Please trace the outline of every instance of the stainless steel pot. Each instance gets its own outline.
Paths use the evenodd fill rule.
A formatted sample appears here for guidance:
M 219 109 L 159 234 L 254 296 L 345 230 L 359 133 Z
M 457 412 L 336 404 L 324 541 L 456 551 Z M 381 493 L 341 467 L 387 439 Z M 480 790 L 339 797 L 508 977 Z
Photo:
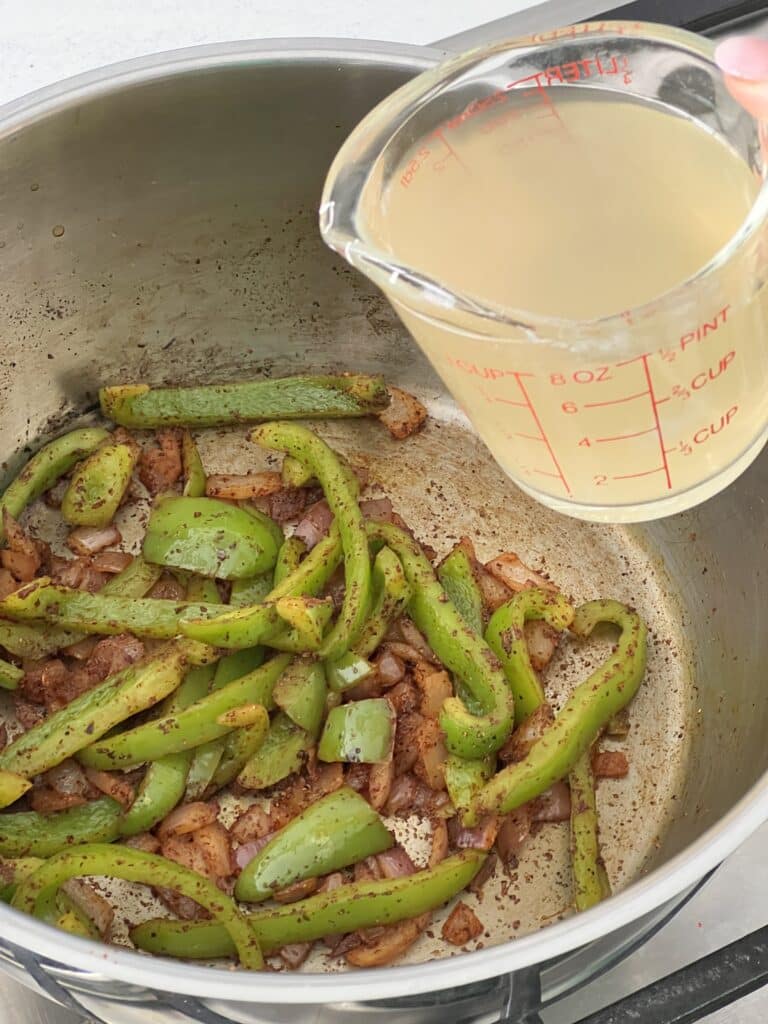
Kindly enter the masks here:
M 452 959 L 347 974 L 257 975 L 166 962 L 76 940 L 0 906 L 1 967 L 59 1000 L 108 1022 L 370 1020 L 516 1020 L 528 1005 L 558 997 L 632 948 L 768 815 L 766 728 L 768 721 L 762 674 L 768 650 L 758 605 L 768 562 L 765 535 L 768 460 L 764 456 L 732 487 L 705 507 L 637 531 L 580 525 L 540 509 L 515 491 L 491 461 L 380 295 L 319 243 L 315 212 L 325 170 L 348 130 L 382 97 L 440 57 L 440 50 L 293 40 L 200 48 L 122 64 L 38 93 L 0 110 L 0 424 L 0 456 L 11 473 L 20 451 L 93 408 L 97 386 L 110 380 L 195 381 L 249 374 L 346 367 L 383 372 L 426 397 L 436 425 L 404 455 L 371 431 L 334 427 L 336 440 L 366 452 L 378 477 L 404 506 L 431 476 L 441 486 L 411 512 L 424 532 L 439 521 L 486 537 L 489 551 L 512 545 L 546 563 L 566 588 L 585 598 L 604 589 L 637 600 L 656 632 L 651 678 L 638 709 L 630 743 L 634 784 L 607 789 L 603 799 L 612 873 L 621 891 L 605 905 L 537 931 L 542 902 L 562 911 L 563 890 L 542 855 L 524 915 L 506 903 L 490 915 L 488 948 Z

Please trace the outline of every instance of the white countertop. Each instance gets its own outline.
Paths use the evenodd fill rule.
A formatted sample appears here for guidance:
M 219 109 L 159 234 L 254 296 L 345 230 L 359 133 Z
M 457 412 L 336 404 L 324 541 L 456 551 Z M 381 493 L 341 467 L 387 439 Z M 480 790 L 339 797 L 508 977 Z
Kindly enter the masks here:
M 296 36 L 352 37 L 424 44 L 532 6 L 533 0 L 422 0 L 418 3 L 399 0 L 222 0 L 13 0 L 0 0 L 0 104 L 66 77 L 119 60 L 178 47 L 239 39 Z

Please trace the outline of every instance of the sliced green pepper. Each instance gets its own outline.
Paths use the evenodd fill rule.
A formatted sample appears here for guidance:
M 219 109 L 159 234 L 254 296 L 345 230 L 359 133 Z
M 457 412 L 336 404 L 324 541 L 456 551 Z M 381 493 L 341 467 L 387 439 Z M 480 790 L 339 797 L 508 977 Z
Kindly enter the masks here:
M 191 433 L 185 429 L 182 435 L 182 460 L 184 484 L 183 489 L 183 495 L 190 498 L 203 497 L 206 492 L 207 479 L 199 452 Z
M 272 706 L 272 689 L 291 658 L 287 655 L 278 655 L 256 670 L 207 695 L 184 710 L 144 724 L 81 750 L 78 759 L 87 766 L 102 769 L 124 768 L 152 761 L 169 753 L 192 749 L 211 740 L 227 735 L 230 730 L 217 722 L 217 718 L 226 711 L 247 703 L 256 703 L 268 707 Z
M 311 469 L 305 466 L 298 460 L 287 454 L 284 459 L 282 464 L 281 471 L 282 482 L 286 488 L 298 488 L 303 487 L 310 483 L 313 479 L 313 474 Z
M 248 579 L 236 580 L 232 582 L 230 598 L 230 607 L 235 608 L 241 608 L 248 605 L 261 604 L 273 588 L 273 577 L 271 572 Z
M 170 426 L 207 427 L 274 419 L 359 417 L 378 412 L 389 404 L 389 396 L 382 378 L 362 375 L 334 376 L 316 375 L 181 388 L 151 388 L 145 384 L 113 386 L 101 389 L 99 397 L 104 416 L 123 426 L 141 428 Z
M 20 883 L 36 871 L 42 865 L 43 859 L 36 857 L 20 857 L 12 859 L 0 858 L 0 902 L 9 902 Z
M 465 811 L 471 804 L 474 797 L 486 782 L 493 776 L 496 765 L 496 759 L 494 754 L 482 759 L 472 760 L 460 758 L 455 755 L 449 755 L 445 764 L 445 776 L 446 788 L 454 807 L 461 812 Z
M 187 648 L 183 642 L 168 645 L 151 659 L 128 667 L 79 697 L 18 737 L 0 753 L 0 769 L 30 778 L 48 770 L 92 743 L 122 721 L 155 704 L 178 686 L 188 662 Z
M 165 818 L 184 796 L 193 751 L 181 751 L 156 759 L 149 764 L 131 807 L 125 814 L 121 823 L 121 835 L 130 836 L 148 831 Z M 218 666 L 214 664 L 197 666 L 189 671 L 178 688 L 168 696 L 161 706 L 163 715 L 172 715 L 188 707 L 206 695 Z M 210 581 L 204 581 L 214 586 Z
M 246 789 L 260 790 L 276 784 L 300 769 L 304 761 L 305 754 L 311 745 L 311 740 L 308 734 L 283 713 L 279 712 L 273 719 L 268 734 L 256 753 L 246 764 L 237 777 L 238 784 Z
M 404 613 L 412 594 L 411 587 L 407 580 L 400 560 L 392 550 L 385 546 L 377 554 L 374 560 L 372 574 L 373 600 L 370 614 L 354 647 L 355 653 L 365 658 L 376 650 L 384 638 L 391 624 Z
M 511 732 L 514 719 L 514 700 L 497 658 L 484 641 L 467 626 L 437 580 L 433 567 L 415 540 L 398 527 L 390 523 L 368 522 L 368 531 L 372 541 L 387 544 L 399 557 L 413 592 L 409 607 L 412 618 L 441 662 L 456 675 L 456 683 L 465 688 L 482 709 L 483 715 L 473 715 L 457 697 L 448 698 L 443 705 L 440 721 L 449 751 L 467 759 L 481 758 L 499 749 Z
M 161 639 L 172 639 L 181 633 L 181 615 L 188 615 L 196 619 L 202 616 L 213 617 L 227 610 L 227 605 L 209 605 L 150 598 L 135 598 L 91 593 L 54 585 L 46 578 L 40 578 L 8 596 L 0 602 L 0 616 L 20 621 L 41 619 L 82 633 L 112 635 L 129 632 L 139 636 Z
M 39 660 L 84 638 L 81 633 L 52 627 L 46 623 L 33 624 L 10 622 L 0 620 L 0 646 L 12 655 L 24 659 Z
M 24 676 L 24 670 L 15 665 L 0 658 L 0 688 L 7 690 L 15 690 L 18 686 Z
M 238 507 L 245 511 L 261 525 L 274 541 L 275 546 L 278 552 L 285 539 L 283 531 L 279 524 L 251 503 L 247 501 L 238 502 Z M 274 568 L 270 565 L 270 569 Z
M 128 847 L 94 843 L 56 854 L 29 877 L 20 883 L 10 904 L 16 909 L 48 920 L 55 919 L 55 897 L 60 886 L 72 877 L 98 875 L 119 878 L 152 886 L 162 886 L 180 892 L 208 910 L 212 917 L 224 927 L 234 945 L 243 966 L 255 970 L 263 968 L 263 958 L 254 933 L 230 897 L 226 896 L 214 883 L 187 868 L 159 856 Z
M 106 796 L 92 802 L 69 809 L 48 814 L 33 812 L 14 812 L 0 815 L 0 855 L 10 857 L 34 857 L 47 858 L 71 846 L 88 842 L 111 842 L 118 838 L 121 818 L 123 811 L 120 804 Z
M 13 803 L 18 799 L 32 787 L 32 783 L 25 777 L 15 772 L 4 769 L 0 769 L 0 807 L 6 807 Z
M 494 776 L 478 794 L 465 820 L 469 826 L 486 813 L 507 813 L 539 795 L 570 772 L 579 758 L 591 745 L 607 722 L 634 697 L 645 673 L 647 630 L 640 617 L 617 601 L 599 600 L 586 603 L 577 609 L 571 629 L 580 638 L 587 638 L 599 622 L 613 623 L 622 630 L 615 652 L 582 683 L 575 689 L 554 722 L 533 745 L 524 760 L 509 765 Z
M 393 838 L 376 812 L 365 799 L 349 787 L 343 787 L 318 800 L 283 827 L 244 867 L 235 887 L 235 899 L 247 902 L 261 902 L 277 891 L 299 881 L 322 876 L 356 863 L 390 848 L 393 844 Z
M 222 761 L 230 735 L 212 740 L 197 747 L 191 755 L 187 774 L 185 796 L 189 800 L 199 799 L 213 783 Z M 210 691 L 216 691 L 260 667 L 264 659 L 264 650 L 261 646 L 233 652 L 221 659 L 216 667 Z
M 437 576 L 444 590 L 467 626 L 475 633 L 479 635 L 483 634 L 483 597 L 476 580 L 470 558 L 466 551 L 459 545 L 453 549 L 438 567 Z
M 288 716 L 296 724 L 307 732 L 315 740 L 319 734 L 325 709 L 327 689 L 325 674 L 322 663 L 305 659 L 295 659 L 286 669 L 276 684 L 273 693 L 274 701 Z
M 334 692 L 341 693 L 345 690 L 354 686 L 371 675 L 374 671 L 374 666 L 363 657 L 354 652 L 348 651 L 338 659 L 326 661 L 326 672 L 329 685 Z
M 73 525 L 103 527 L 111 523 L 128 488 L 138 456 L 139 450 L 137 445 L 119 442 L 113 442 L 97 449 L 75 470 L 61 502 L 61 513 L 65 521 Z
M 279 598 L 307 595 L 313 596 L 321 591 L 336 570 L 342 554 L 338 530 L 332 527 L 329 535 L 319 542 L 301 563 L 297 570 L 270 591 L 265 599 L 266 603 L 243 607 L 218 615 L 212 620 L 196 619 L 186 616 L 180 625 L 185 635 L 223 647 L 238 648 L 254 646 L 270 638 L 282 628 L 275 604 Z
M 391 758 L 394 740 L 395 714 L 390 702 L 383 698 L 371 698 L 344 704 L 330 710 L 328 714 L 318 748 L 318 758 L 325 762 L 382 763 Z
M 365 524 L 357 500 L 357 483 L 351 484 L 349 473 L 329 446 L 309 430 L 297 424 L 276 422 L 261 425 L 251 435 L 251 439 L 264 448 L 283 450 L 300 461 L 313 472 L 322 487 L 340 533 L 345 565 L 345 591 L 343 605 L 336 622 L 324 639 L 320 652 L 323 657 L 337 658 L 357 642 L 364 625 L 370 598 L 371 570 Z
M 301 652 L 310 652 L 319 650 L 323 643 L 323 633 L 331 619 L 333 612 L 333 600 L 329 597 L 321 599 L 301 596 L 303 597 L 281 597 L 275 603 L 276 609 L 280 618 L 292 628 L 287 632 L 295 634 L 296 642 Z M 270 642 L 274 646 L 280 646 L 276 642 L 277 638 L 273 637 Z
M 355 882 L 343 885 L 331 891 L 317 894 L 301 901 L 300 906 L 290 904 L 265 908 L 245 916 L 266 953 L 271 953 L 288 944 L 313 941 L 327 936 L 347 933 L 366 928 L 390 925 L 415 917 L 446 904 L 469 885 L 484 863 L 487 854 L 476 850 L 466 850 L 445 859 L 435 867 L 400 878 Z M 233 955 L 235 948 L 225 929 L 218 923 L 160 920 L 144 922 L 131 931 L 131 939 L 138 948 L 154 954 L 192 959 L 212 959 Z
M 274 586 L 278 585 L 293 572 L 295 572 L 307 550 L 305 543 L 299 537 L 291 537 L 284 540 L 279 550 L 274 570 Z
M 28 505 L 51 487 L 78 462 L 89 455 L 111 436 L 106 430 L 99 428 L 85 428 L 72 431 L 46 445 L 33 456 L 6 489 L 0 498 L 0 544 L 5 538 L 2 513 L 6 509 L 16 520 Z
M 245 766 L 255 755 L 268 735 L 269 721 L 268 716 L 264 722 L 235 729 L 227 736 L 224 742 L 224 750 L 217 766 L 211 782 L 211 790 L 215 792 L 233 781 L 241 772 Z
M 166 497 L 159 500 L 152 510 L 143 543 L 143 553 L 148 562 L 187 570 L 207 576 L 230 580 L 249 578 L 273 568 L 277 555 L 277 549 L 271 534 L 249 513 L 229 503 L 212 498 Z
M 216 739 L 200 746 L 194 752 L 187 774 L 184 795 L 185 801 L 196 801 L 201 799 L 211 784 L 222 758 L 224 751 L 224 739 Z
M 610 888 L 600 854 L 598 835 L 598 823 L 594 782 L 591 765 L 590 751 L 588 750 L 578 758 L 569 775 L 571 802 L 570 826 L 572 867 L 574 884 L 574 901 L 576 909 L 580 911 L 588 909 L 610 895 Z
M 486 641 L 499 659 L 512 689 L 515 702 L 515 719 L 518 726 L 530 716 L 544 700 L 544 692 L 541 683 L 532 666 L 524 633 L 524 623 L 533 619 L 542 619 L 555 629 L 562 630 L 570 626 L 574 616 L 574 608 L 562 595 L 535 588 L 529 588 L 518 593 L 495 611 L 490 620 L 485 635 Z
M 99 592 L 100 596 L 117 596 L 127 598 L 142 598 L 151 590 L 162 574 L 162 569 L 146 562 L 142 556 L 138 554 L 126 568 L 106 582 Z

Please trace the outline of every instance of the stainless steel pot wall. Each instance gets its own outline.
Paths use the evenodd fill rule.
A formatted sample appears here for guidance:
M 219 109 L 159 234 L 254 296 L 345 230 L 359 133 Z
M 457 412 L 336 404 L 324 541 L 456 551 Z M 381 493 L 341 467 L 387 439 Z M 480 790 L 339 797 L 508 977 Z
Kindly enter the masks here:
M 440 57 L 439 51 L 377 45 L 292 42 L 205 48 L 122 65 L 45 91 L 0 111 L 0 458 L 10 473 L 20 451 L 93 407 L 98 385 L 122 380 L 189 381 L 328 367 L 380 371 L 425 396 L 440 428 L 414 452 L 410 470 L 372 434 L 362 441 L 386 481 L 404 501 L 433 463 L 450 483 L 449 503 L 468 530 L 489 514 L 498 529 L 513 530 L 522 550 L 545 556 L 575 588 L 582 576 L 631 596 L 646 585 L 649 616 L 657 631 L 655 688 L 642 706 L 632 756 L 635 780 L 607 817 L 628 862 L 614 865 L 616 877 L 640 876 L 612 900 L 590 912 L 508 941 L 453 959 L 353 974 L 256 975 L 163 962 L 70 938 L 0 906 L 4 968 L 108 1021 L 168 1020 L 215 1020 L 215 1012 L 235 1021 L 351 1020 L 378 1014 L 390 1021 L 494 1018 L 506 999 L 536 1001 L 539 973 L 545 999 L 554 998 L 634 945 L 710 870 L 768 815 L 767 704 L 763 692 L 768 643 L 758 603 L 768 567 L 765 532 L 768 461 L 764 456 L 735 485 L 707 506 L 640 531 L 606 531 L 540 511 L 503 480 L 378 292 L 320 244 L 315 212 L 325 172 L 338 146 L 362 115 L 402 82 Z M 676 666 L 662 650 L 667 627 L 674 635 Z M 687 683 L 687 648 L 695 687 Z

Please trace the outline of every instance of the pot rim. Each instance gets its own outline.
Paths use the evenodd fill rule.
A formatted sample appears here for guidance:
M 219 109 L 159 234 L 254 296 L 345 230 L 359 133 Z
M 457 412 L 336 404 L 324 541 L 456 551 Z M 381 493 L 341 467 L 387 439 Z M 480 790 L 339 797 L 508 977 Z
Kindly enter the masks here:
M 724 816 L 684 850 L 601 905 L 529 935 L 482 950 L 417 965 L 331 974 L 301 974 L 299 985 L 292 975 L 253 973 L 179 963 L 69 936 L 64 947 L 60 931 L 0 904 L 0 933 L 15 943 L 56 964 L 131 984 L 204 998 L 230 1001 L 298 1004 L 380 1000 L 418 994 L 481 981 L 568 954 L 644 916 L 680 896 L 730 854 L 768 818 L 768 772 Z M 418 73 L 448 55 L 445 49 L 375 41 L 322 38 L 289 38 L 227 42 L 173 50 L 119 62 L 63 80 L 0 106 L 0 139 L 62 110 L 116 91 L 173 76 L 209 69 L 216 70 L 245 63 L 345 60 L 371 64 L 397 63 Z

